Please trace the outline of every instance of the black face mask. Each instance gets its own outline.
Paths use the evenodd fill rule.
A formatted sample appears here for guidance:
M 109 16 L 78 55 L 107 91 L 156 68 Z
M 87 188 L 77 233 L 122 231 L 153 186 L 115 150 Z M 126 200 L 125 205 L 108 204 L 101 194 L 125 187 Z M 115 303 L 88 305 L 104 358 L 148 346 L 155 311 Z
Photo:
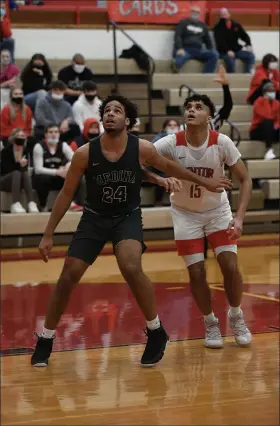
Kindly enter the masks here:
M 42 69 L 44 68 L 44 65 L 39 64 L 41 65 L 37 64 L 34 63 L 33 66 L 33 68 Z
M 23 98 L 21 97 L 12 97 L 12 102 L 17 103 L 15 104 L 19 104 L 23 103 Z
M 139 136 L 139 132 L 137 131 L 131 131 L 130 133 L 133 135 L 138 137 Z
M 93 101 L 95 99 L 96 95 L 85 95 L 86 99 L 89 101 Z
M 14 142 L 17 146 L 24 146 L 25 142 L 25 139 L 23 138 L 16 138 L 15 137 Z
M 98 133 L 88 133 L 88 139 L 92 139 L 99 136 L 100 135 L 99 131 Z

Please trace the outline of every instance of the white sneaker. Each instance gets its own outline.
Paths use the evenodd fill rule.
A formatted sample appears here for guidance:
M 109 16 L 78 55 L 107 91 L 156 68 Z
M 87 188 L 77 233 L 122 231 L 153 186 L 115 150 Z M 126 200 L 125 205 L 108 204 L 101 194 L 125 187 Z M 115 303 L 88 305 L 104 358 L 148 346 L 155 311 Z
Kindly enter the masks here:
M 32 201 L 28 203 L 28 212 L 31 213 L 39 213 L 38 207 L 37 206 L 35 202 L 33 201 Z
M 272 148 L 270 148 L 266 153 L 264 157 L 264 159 L 269 160 L 271 160 L 276 158 L 276 156 Z
M 238 315 L 232 316 L 230 314 L 230 310 L 228 313 L 230 329 L 231 328 L 233 332 L 233 334 L 237 343 L 242 346 L 250 344 L 252 340 L 252 336 L 245 323 L 242 310 L 241 311 Z
M 217 318 L 213 319 L 215 320 L 204 320 L 205 330 L 205 346 L 209 348 L 222 348 L 223 346 L 223 341 L 219 326 L 219 322 Z
M 10 208 L 10 212 L 13 213 L 26 213 L 26 211 L 23 207 L 20 202 L 16 202 L 16 203 L 11 204 Z

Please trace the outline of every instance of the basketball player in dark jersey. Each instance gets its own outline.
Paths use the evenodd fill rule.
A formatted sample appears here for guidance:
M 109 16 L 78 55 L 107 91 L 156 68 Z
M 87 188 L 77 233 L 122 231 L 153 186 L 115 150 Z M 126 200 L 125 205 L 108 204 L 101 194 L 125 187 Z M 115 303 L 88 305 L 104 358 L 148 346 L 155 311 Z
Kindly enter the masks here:
M 142 269 L 141 259 L 144 249 L 140 203 L 140 192 L 143 175 L 143 165 L 148 165 L 183 180 L 190 180 L 215 192 L 220 192 L 225 188 L 230 189 L 232 185 L 228 179 L 222 177 L 218 180 L 204 178 L 193 173 L 160 155 L 150 142 L 129 134 L 128 130 L 135 124 L 138 113 L 136 106 L 122 96 L 114 95 L 103 101 L 100 112 L 105 132 L 101 137 L 95 138 L 75 152 L 62 189 L 56 200 L 39 247 L 40 254 L 46 263 L 53 245 L 53 235 L 57 226 L 67 211 L 81 177 L 85 175 L 87 186 L 87 198 L 84 212 L 69 248 L 62 272 L 50 299 L 42 335 L 38 335 L 37 345 L 31 359 L 31 365 L 39 367 L 46 367 L 51 353 L 55 330 L 68 302 L 73 289 L 88 268 L 96 259 L 107 242 L 112 241 L 120 272 L 129 285 L 147 322 L 147 343 L 140 363 L 145 366 L 151 366 L 160 361 L 163 356 L 168 337 L 158 317 L 152 284 Z M 164 179 L 148 172 L 149 180 L 165 186 Z

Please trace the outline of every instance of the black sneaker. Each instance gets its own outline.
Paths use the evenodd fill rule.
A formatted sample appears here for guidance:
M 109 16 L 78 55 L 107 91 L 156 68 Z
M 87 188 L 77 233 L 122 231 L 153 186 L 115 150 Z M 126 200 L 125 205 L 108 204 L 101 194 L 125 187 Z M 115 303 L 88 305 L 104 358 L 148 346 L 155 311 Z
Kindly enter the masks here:
M 141 359 L 141 364 L 146 367 L 152 367 L 162 359 L 169 338 L 162 325 L 157 330 L 151 330 L 147 328 L 145 333 L 148 337 L 147 344 Z
M 38 339 L 37 342 L 34 352 L 31 358 L 31 365 L 35 367 L 45 367 L 48 365 L 48 361 L 52 351 L 53 342 L 54 338 L 45 338 L 36 334 Z

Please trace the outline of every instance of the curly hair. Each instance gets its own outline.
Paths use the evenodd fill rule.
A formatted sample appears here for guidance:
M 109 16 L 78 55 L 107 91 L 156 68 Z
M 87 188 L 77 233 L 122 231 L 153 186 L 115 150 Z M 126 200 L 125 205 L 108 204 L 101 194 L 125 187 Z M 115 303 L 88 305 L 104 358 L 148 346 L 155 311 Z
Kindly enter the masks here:
M 104 99 L 99 109 L 101 120 L 103 120 L 103 117 L 105 109 L 108 103 L 115 101 L 119 102 L 124 108 L 125 110 L 125 115 L 130 121 L 129 125 L 127 126 L 127 130 L 130 130 L 136 124 L 138 116 L 138 110 L 137 106 L 125 97 L 121 95 L 110 95 L 105 99 Z
M 185 99 L 184 106 L 186 108 L 189 102 L 198 102 L 200 101 L 209 108 L 211 117 L 213 118 L 215 114 L 215 106 L 211 100 L 207 95 L 194 94 Z

